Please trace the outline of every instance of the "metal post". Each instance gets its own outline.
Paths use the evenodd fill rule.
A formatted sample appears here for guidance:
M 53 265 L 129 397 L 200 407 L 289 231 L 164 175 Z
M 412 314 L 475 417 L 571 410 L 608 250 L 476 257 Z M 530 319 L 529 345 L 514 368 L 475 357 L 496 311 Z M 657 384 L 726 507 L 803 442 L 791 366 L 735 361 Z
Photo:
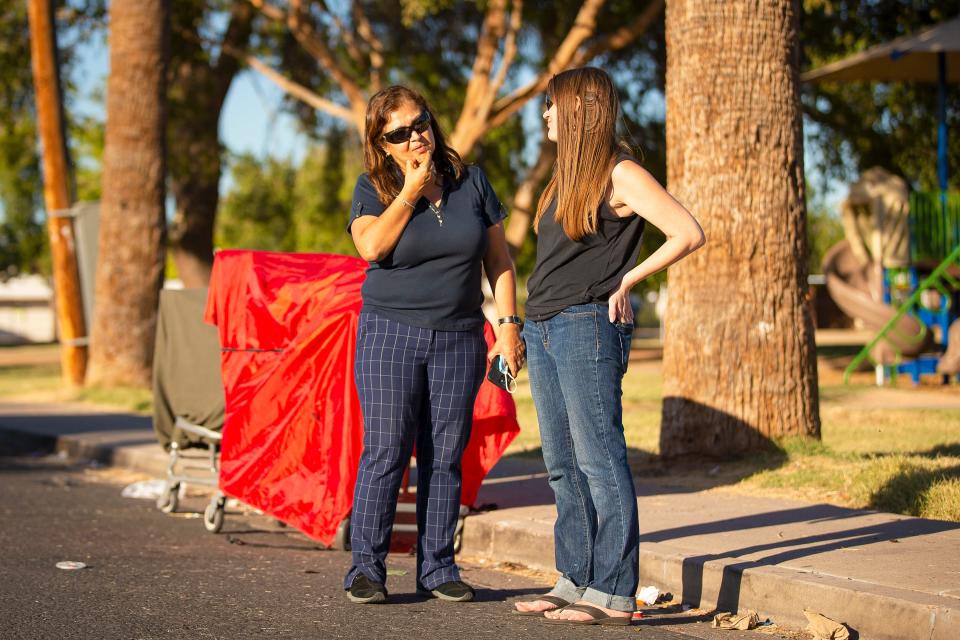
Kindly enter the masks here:
M 937 54 L 938 66 L 938 157 L 937 165 L 942 215 L 945 221 L 947 214 L 947 181 L 948 177 L 947 140 L 946 101 L 946 53 L 942 51 Z

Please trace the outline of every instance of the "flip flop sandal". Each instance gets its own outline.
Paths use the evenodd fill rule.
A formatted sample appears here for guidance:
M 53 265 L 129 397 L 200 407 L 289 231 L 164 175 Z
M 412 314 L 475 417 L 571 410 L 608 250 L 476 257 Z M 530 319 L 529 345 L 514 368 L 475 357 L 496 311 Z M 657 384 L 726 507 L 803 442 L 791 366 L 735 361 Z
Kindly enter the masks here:
M 512 612 L 513 614 L 523 616 L 533 616 L 542 617 L 545 611 L 553 611 L 564 608 L 571 605 L 571 603 L 559 597 L 549 595 L 545 595 L 526 602 L 532 602 L 543 601 L 557 606 L 553 607 L 555 608 L 537 611 L 520 611 L 514 608 Z
M 565 610 L 582 612 L 590 615 L 592 619 L 586 620 L 555 619 L 545 618 L 545 622 L 553 624 L 585 625 L 628 626 L 631 624 L 631 617 L 620 617 L 610 616 L 598 608 L 590 605 L 582 604 L 573 604 L 563 608 Z

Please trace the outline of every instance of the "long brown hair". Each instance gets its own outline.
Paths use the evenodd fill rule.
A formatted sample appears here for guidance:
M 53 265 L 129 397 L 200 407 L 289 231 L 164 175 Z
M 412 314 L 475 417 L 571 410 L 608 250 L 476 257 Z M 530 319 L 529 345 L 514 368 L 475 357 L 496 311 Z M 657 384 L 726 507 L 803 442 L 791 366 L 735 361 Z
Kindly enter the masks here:
M 430 122 L 435 142 L 432 158 L 438 173 L 447 185 L 458 184 L 465 172 L 464 164 L 458 153 L 446 144 L 445 137 L 425 99 L 420 94 L 405 86 L 396 85 L 385 88 L 373 95 L 368 104 L 366 114 L 364 142 L 364 157 L 365 167 L 382 203 L 387 206 L 400 194 L 404 181 L 403 172 L 394 159 L 387 155 L 381 143 L 381 135 L 391 113 L 406 103 L 414 104 L 430 115 Z
M 538 229 L 540 220 L 551 203 L 556 197 L 557 206 L 555 218 L 571 240 L 579 240 L 586 235 L 596 233 L 598 208 L 607 191 L 611 170 L 618 152 L 630 151 L 629 146 L 617 138 L 616 124 L 620 111 L 619 97 L 610 76 L 602 70 L 594 67 L 583 67 L 565 71 L 554 76 L 548 84 L 546 91 L 556 105 L 558 155 L 552 177 L 539 200 L 534 226 Z

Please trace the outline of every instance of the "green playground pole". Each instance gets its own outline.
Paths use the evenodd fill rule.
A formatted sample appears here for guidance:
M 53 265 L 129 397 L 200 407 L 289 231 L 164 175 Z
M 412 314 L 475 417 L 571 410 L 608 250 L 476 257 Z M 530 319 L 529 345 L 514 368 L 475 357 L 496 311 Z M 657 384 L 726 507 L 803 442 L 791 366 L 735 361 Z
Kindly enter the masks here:
M 899 307 L 894 315 L 878 332 L 874 337 L 858 354 L 845 370 L 843 379 L 845 384 L 849 384 L 850 376 L 863 361 L 868 358 L 871 351 L 909 310 L 914 305 L 918 302 L 923 291 L 937 286 L 949 267 L 960 259 L 960 245 L 958 243 L 948 257 L 941 262 L 927 278 L 922 281 L 910 297 Z

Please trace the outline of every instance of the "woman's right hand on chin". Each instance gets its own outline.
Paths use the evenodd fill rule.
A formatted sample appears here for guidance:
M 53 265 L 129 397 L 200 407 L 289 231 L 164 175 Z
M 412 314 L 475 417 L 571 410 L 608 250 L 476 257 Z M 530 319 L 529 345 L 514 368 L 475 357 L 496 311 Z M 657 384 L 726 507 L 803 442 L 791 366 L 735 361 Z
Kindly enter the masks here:
M 430 185 L 434 178 L 434 165 L 432 159 L 429 155 L 425 154 L 421 159 L 410 159 L 406 161 L 406 165 L 404 185 L 402 190 L 404 194 L 414 201 L 419 198 L 428 185 Z

